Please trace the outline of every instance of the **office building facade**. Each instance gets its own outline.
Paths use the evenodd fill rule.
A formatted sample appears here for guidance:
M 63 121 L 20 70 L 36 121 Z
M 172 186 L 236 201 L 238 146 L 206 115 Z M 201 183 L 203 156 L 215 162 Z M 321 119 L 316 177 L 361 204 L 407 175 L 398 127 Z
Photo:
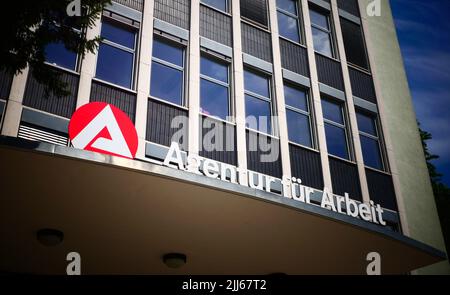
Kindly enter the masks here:
M 89 38 L 103 36 L 98 50 L 82 59 L 59 44 L 49 44 L 46 51 L 48 68 L 58 72 L 71 91 L 68 96 L 61 98 L 45 94 L 45 88 L 36 81 L 31 67 L 16 76 L 0 73 L 0 100 L 3 195 L 1 199 L 5 226 L 1 271 L 24 273 L 64 273 L 67 252 L 80 252 L 85 273 L 269 274 L 366 273 L 367 253 L 380 253 L 382 273 L 437 273 L 448 273 L 441 230 L 392 17 L 388 1 L 347 0 L 117 0 L 106 8 L 94 26 L 85 33 Z M 135 125 L 138 141 L 136 158 L 127 159 L 75 149 L 69 137 L 68 126 L 74 111 L 93 101 L 111 104 L 124 112 Z M 43 228 L 56 228 L 65 234 L 61 245 L 45 248 L 37 242 L 33 232 Z M 166 267 L 161 260 L 164 253 L 186 254 L 187 264 L 175 270 Z M 200 159 L 199 171 L 190 171 L 175 161 L 179 148 L 183 164 Z M 332 193 L 335 206 L 323 206 L 324 190 Z M 352 215 L 353 205 L 361 210 L 360 204 L 367 205 L 367 214 Z M 167 162 L 167 153 L 174 154 L 174 161 Z

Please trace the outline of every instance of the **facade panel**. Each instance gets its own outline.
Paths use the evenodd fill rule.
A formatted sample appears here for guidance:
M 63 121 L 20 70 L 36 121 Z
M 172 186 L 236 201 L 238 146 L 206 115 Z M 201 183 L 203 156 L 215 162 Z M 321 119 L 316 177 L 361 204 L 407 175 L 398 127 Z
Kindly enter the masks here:
M 231 124 L 208 117 L 202 116 L 201 121 L 201 130 L 200 145 L 201 149 L 199 153 L 200 156 L 236 166 L 237 166 L 236 137 L 235 125 Z
M 289 144 L 291 164 L 292 176 L 298 178 L 302 179 L 302 184 L 321 190 L 323 189 L 324 184 L 322 172 L 322 167 L 319 152 L 314 151 L 290 144 Z
M 268 62 L 272 62 L 272 55 L 271 38 L 269 33 L 263 30 L 257 28 L 251 25 L 242 22 L 241 29 L 242 27 L 242 50 L 246 53 Z
M 68 90 L 70 94 L 65 97 L 58 97 L 51 93 L 46 93 L 45 88 L 42 84 L 38 83 L 33 76 L 33 71 L 30 70 L 25 91 L 23 103 L 26 106 L 63 117 L 70 118 L 75 110 L 79 81 L 79 76 L 76 74 L 57 69 L 52 68 L 51 71 L 57 71 L 60 75 L 61 82 L 67 83 Z
M 279 140 L 262 134 L 247 130 L 246 134 L 247 152 L 247 166 L 249 170 L 257 172 L 279 178 L 283 177 L 282 176 L 281 156 L 278 151 L 278 153 L 275 157 L 275 159 L 264 160 L 264 158 L 270 154 L 270 151 L 277 148 L 279 152 Z
M 113 1 L 128 7 L 132 8 L 136 10 L 141 11 L 143 10 L 144 0 L 113 0 Z
M 316 60 L 318 76 L 320 82 L 327 85 L 342 91 L 344 91 L 344 85 L 341 67 L 340 63 L 337 61 L 320 54 L 316 54 Z
M 6 100 L 9 96 L 10 91 L 13 78 L 13 75 L 8 73 L 4 71 L 0 71 L 0 99 L 2 99 Z
M 154 7 L 154 13 L 155 17 L 159 19 L 182 28 L 188 30 L 190 26 L 190 0 L 155 0 Z
M 331 177 L 332 177 L 333 193 L 343 197 L 345 193 L 348 193 L 351 199 L 362 201 L 362 196 L 357 167 L 356 164 L 351 163 L 346 161 L 331 157 L 329 158 Z
M 377 102 L 372 76 L 371 75 L 360 70 L 356 69 L 352 67 L 349 67 L 349 73 L 353 95 L 371 102 L 376 104 Z
M 307 52 L 306 48 L 288 41 L 280 38 L 280 43 L 281 59 L 282 67 L 286 69 L 304 76 L 309 78 L 309 72 Z
M 225 45 L 231 47 L 232 45 L 232 38 L 231 17 L 208 7 L 200 4 L 200 35 L 204 37 Z
M 105 84 L 97 81 L 93 81 L 92 84 L 90 102 L 104 102 L 115 106 L 125 112 L 134 123 L 135 118 L 136 106 L 136 94 L 133 93 L 120 88 Z
M 178 141 L 182 150 L 187 150 L 188 140 L 187 125 L 188 111 L 182 108 L 167 104 L 150 98 L 148 102 L 147 123 L 147 134 L 146 139 L 151 142 L 166 146 L 170 146 L 175 134 L 182 128 L 179 124 L 172 125 L 173 120 L 178 117 L 179 118 L 178 122 L 185 124 L 182 141 Z
M 379 203 L 383 207 L 395 211 L 397 210 L 397 206 L 395 193 L 392 178 L 390 175 L 380 172 L 369 169 L 366 169 L 367 180 L 369 189 L 370 197 L 375 203 Z

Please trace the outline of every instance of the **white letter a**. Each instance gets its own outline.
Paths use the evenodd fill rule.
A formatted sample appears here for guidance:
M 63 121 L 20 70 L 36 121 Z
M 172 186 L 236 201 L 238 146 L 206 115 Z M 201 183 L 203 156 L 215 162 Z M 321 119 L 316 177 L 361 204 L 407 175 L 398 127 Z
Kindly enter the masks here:
M 70 17 L 77 16 L 81 16 L 81 0 L 75 0 L 70 3 L 69 4 L 66 9 L 67 15 Z

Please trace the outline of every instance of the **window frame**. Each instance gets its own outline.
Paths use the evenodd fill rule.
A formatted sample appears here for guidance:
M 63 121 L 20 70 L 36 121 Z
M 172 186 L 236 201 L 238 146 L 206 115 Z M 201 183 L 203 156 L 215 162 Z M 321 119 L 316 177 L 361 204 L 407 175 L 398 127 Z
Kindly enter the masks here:
M 324 128 L 326 123 L 333 126 L 344 130 L 346 145 L 346 149 L 348 158 L 343 158 L 339 156 L 332 154 L 328 151 L 328 155 L 345 161 L 353 162 L 354 158 L 353 156 L 353 152 L 350 140 L 351 140 L 351 134 L 350 129 L 349 131 L 350 126 L 346 112 L 346 102 L 340 102 L 335 99 L 326 96 L 322 98 L 321 97 L 321 101 L 325 101 L 339 106 L 342 116 L 343 120 L 343 124 L 327 119 L 323 114 Z M 328 147 L 328 140 L 325 132 L 325 139 Z
M 349 61 L 347 57 L 347 51 L 344 43 L 344 52 L 346 56 L 348 65 L 356 69 L 368 74 L 371 74 L 371 67 L 369 58 L 369 54 L 367 44 L 367 42 L 364 31 L 363 25 L 362 22 L 359 26 L 360 31 L 363 45 L 364 55 L 367 66 L 367 68 L 365 68 Z M 342 23 L 341 19 L 343 19 L 350 22 L 351 24 L 351 21 L 347 20 L 342 17 L 340 17 L 339 22 L 342 31 Z M 342 37 L 345 44 L 345 40 L 343 30 L 342 32 Z
M 139 44 L 139 35 L 140 29 L 116 19 L 116 18 L 106 15 L 102 15 L 100 29 L 100 33 L 102 29 L 104 21 L 112 23 L 113 26 L 124 27 L 134 32 L 134 49 L 131 49 L 125 46 L 103 38 L 100 43 L 97 52 L 97 56 L 95 72 L 95 79 L 102 81 L 120 88 L 126 89 L 130 91 L 134 91 L 136 87 L 136 77 L 137 63 Z M 107 81 L 98 77 L 97 76 L 98 62 L 99 52 L 101 44 L 105 44 L 106 45 L 125 52 L 133 54 L 132 62 L 131 77 L 130 87 L 126 87 L 115 83 L 110 81 Z
M 328 34 L 330 42 L 331 50 L 331 57 L 326 54 L 322 52 L 320 52 L 315 49 L 314 38 L 314 36 L 313 39 L 313 47 L 315 52 L 317 53 L 333 59 L 336 59 L 338 54 L 336 42 L 333 27 L 334 29 L 333 23 L 333 19 L 331 14 L 330 11 L 326 11 L 322 9 L 318 8 L 314 6 L 310 6 L 308 12 L 310 15 L 311 11 L 313 11 L 326 17 L 328 25 L 328 28 L 326 29 L 320 26 L 313 23 L 311 16 L 310 19 L 311 31 L 313 37 L 313 27 L 314 28 Z
M 280 37 L 296 44 L 304 45 L 304 33 L 302 24 L 301 19 L 301 8 L 298 2 L 298 0 L 294 0 L 295 5 L 295 9 L 297 14 L 295 15 L 290 12 L 278 7 L 277 3 L 276 2 L 277 20 L 278 25 L 279 23 L 278 12 L 292 18 L 295 18 L 297 23 L 297 27 L 299 40 L 298 42 L 282 35 L 281 35 L 279 27 L 278 29 L 278 33 L 279 37 Z
M 224 82 L 208 76 L 201 73 L 201 66 L 199 71 L 200 75 L 200 85 L 202 79 L 207 81 L 228 88 L 228 114 L 226 119 L 219 118 L 213 115 L 206 114 L 200 111 L 200 115 L 209 117 L 213 119 L 220 120 L 229 123 L 234 123 L 234 115 L 232 99 L 232 78 L 231 65 L 230 61 L 224 58 L 218 57 L 217 55 L 209 53 L 204 50 L 200 50 L 200 65 L 201 63 L 201 59 L 204 58 L 212 60 L 227 66 L 227 77 L 228 83 Z M 201 97 L 201 91 L 200 94 L 200 109 L 202 104 Z
M 376 141 L 379 151 L 381 165 L 381 169 L 373 167 L 366 165 L 366 164 L 363 158 L 363 163 L 366 168 L 372 169 L 376 171 L 387 172 L 387 161 L 384 149 L 384 145 L 382 139 L 382 135 L 380 123 L 377 115 L 360 109 L 356 109 L 356 116 L 358 113 L 371 119 L 374 125 L 376 136 L 373 135 L 360 130 L 359 125 L 357 121 L 358 129 L 358 134 L 361 139 L 362 136 Z M 361 144 L 361 151 L 364 156 L 363 149 Z
M 245 76 L 244 79 L 244 105 L 246 104 L 246 100 L 245 96 L 247 95 L 253 98 L 261 100 L 269 103 L 270 119 L 270 130 L 266 131 L 266 132 L 246 126 L 246 129 L 262 134 L 267 135 L 272 137 L 277 136 L 275 130 L 274 122 L 273 117 L 275 113 L 273 98 L 272 81 L 273 76 L 269 73 L 256 69 L 249 65 L 244 65 L 244 76 L 246 71 L 254 74 L 260 76 L 262 76 L 267 79 L 268 83 L 268 90 L 269 98 L 263 96 L 246 89 Z M 245 118 L 249 117 L 248 116 L 246 106 L 245 109 Z
M 288 105 L 285 98 L 285 106 L 286 110 L 289 110 L 305 116 L 308 118 L 311 143 L 311 147 L 289 140 L 289 129 L 287 123 L 288 139 L 288 143 L 296 145 L 306 148 L 311 149 L 316 149 L 316 142 L 315 133 L 313 129 L 314 128 L 313 119 L 313 112 L 312 105 L 310 99 L 311 95 L 310 94 L 310 89 L 303 87 L 297 85 L 289 81 L 283 80 L 283 86 L 285 87 L 287 86 L 304 92 L 306 96 L 306 101 L 307 111 Z M 287 111 L 286 113 L 286 124 L 287 122 Z
M 82 61 L 80 58 L 80 54 L 77 52 L 75 52 L 76 57 L 74 69 L 70 69 L 60 65 L 52 63 L 48 61 L 47 60 L 47 56 L 44 62 L 44 63 L 50 66 L 54 67 L 71 72 L 79 74 L 79 72 L 81 69 L 81 65 Z M 80 35 L 84 34 L 86 33 L 81 30 L 74 27 L 71 27 L 72 30 Z M 62 25 L 56 22 L 54 20 L 52 25 L 56 27 L 56 28 L 60 28 L 61 26 Z M 51 44 L 56 44 L 53 42 L 49 43 L 45 45 L 47 46 Z
M 180 105 L 159 97 L 153 96 L 150 88 L 149 96 L 150 98 L 178 107 L 185 108 L 187 103 L 186 94 L 186 87 L 188 84 L 186 80 L 187 79 L 186 74 L 187 58 L 186 54 L 188 49 L 186 45 L 171 38 L 160 35 L 155 32 L 153 35 L 152 49 L 151 64 L 151 72 L 153 68 L 153 63 L 157 63 L 159 64 L 181 72 L 182 74 L 182 85 L 181 100 Z M 153 51 L 154 45 L 154 40 L 158 40 L 160 42 L 165 43 L 171 46 L 176 47 L 182 50 L 182 62 L 183 66 L 181 67 L 175 64 L 165 61 L 154 56 Z M 153 77 L 151 76 L 149 82 L 151 86 Z

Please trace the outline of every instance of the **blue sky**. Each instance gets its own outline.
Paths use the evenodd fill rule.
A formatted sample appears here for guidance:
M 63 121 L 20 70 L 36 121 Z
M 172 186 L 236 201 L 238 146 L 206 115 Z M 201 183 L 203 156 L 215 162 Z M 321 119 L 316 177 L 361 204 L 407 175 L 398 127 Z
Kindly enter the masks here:
M 428 143 L 432 153 L 439 155 L 441 158 L 434 163 L 438 168 L 439 172 L 444 174 L 443 181 L 450 186 L 450 0 L 390 0 L 407 74 L 417 116 L 424 130 L 432 133 L 433 139 Z

